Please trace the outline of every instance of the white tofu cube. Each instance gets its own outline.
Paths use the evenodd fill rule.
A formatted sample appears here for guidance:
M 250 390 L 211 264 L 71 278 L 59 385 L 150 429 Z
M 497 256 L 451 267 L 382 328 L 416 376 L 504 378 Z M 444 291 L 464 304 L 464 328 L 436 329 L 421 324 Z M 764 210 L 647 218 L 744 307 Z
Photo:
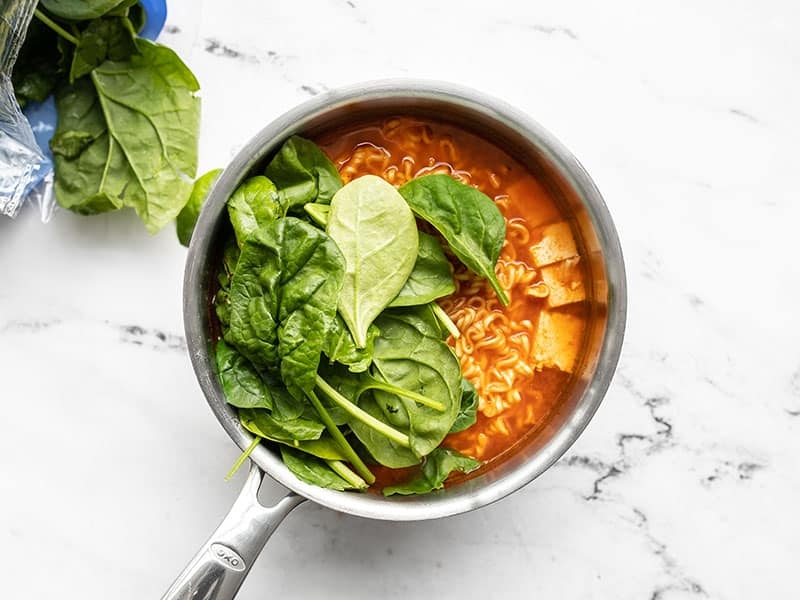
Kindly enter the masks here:
M 540 315 L 533 347 L 533 356 L 538 368 L 553 367 L 568 373 L 573 372 L 582 343 L 585 325 L 583 319 L 572 314 L 555 312 L 544 310 Z
M 530 248 L 532 259 L 534 266 L 539 267 L 552 264 L 578 255 L 576 246 L 569 223 L 563 221 L 539 227 L 534 230 L 532 239 L 537 241 Z
M 584 275 L 580 263 L 580 257 L 576 256 L 550 265 L 545 266 L 540 269 L 542 279 L 549 289 L 547 304 L 552 308 L 563 306 L 585 300 L 586 296 L 584 281 Z

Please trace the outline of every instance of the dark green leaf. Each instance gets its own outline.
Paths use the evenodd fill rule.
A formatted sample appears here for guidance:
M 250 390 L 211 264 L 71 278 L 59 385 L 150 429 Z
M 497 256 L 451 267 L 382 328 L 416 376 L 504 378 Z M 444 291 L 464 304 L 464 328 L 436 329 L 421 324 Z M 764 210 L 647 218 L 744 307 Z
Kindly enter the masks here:
M 285 212 L 296 209 L 302 209 L 303 205 L 310 202 L 329 204 L 334 195 L 342 186 L 341 179 L 335 166 L 325 154 L 313 143 L 298 136 L 293 136 L 287 140 L 265 169 L 265 175 L 279 188 L 281 206 Z
M 434 319 L 425 312 L 426 307 L 387 311 L 375 321 L 381 333 L 375 341 L 372 375 L 377 379 L 436 400 L 443 404 L 445 410 L 438 410 L 388 392 L 376 389 L 362 395 L 358 403 L 362 409 L 391 426 L 408 434 L 411 444 L 411 449 L 405 448 L 363 424 L 354 420 L 349 423 L 354 432 L 375 459 L 382 464 L 395 468 L 413 465 L 440 444 L 451 428 L 460 409 L 461 389 L 461 370 L 457 359 L 447 344 L 442 341 L 440 331 Z
M 216 351 L 216 360 L 220 380 L 227 403 L 233 406 L 241 408 L 260 408 L 273 409 L 272 398 L 259 374 L 249 361 L 221 339 L 217 344 Z
M 281 451 L 282 458 L 288 469 L 299 479 L 309 484 L 336 490 L 356 489 L 355 486 L 333 471 L 324 460 L 295 451 L 282 446 Z
M 418 256 L 411 272 L 403 287 L 397 295 L 388 306 L 393 307 L 415 306 L 429 303 L 436 299 L 452 294 L 455 290 L 451 265 L 444 253 L 438 240 L 433 236 L 420 232 Z
M 337 362 L 347 366 L 351 372 L 363 372 L 371 365 L 374 341 L 379 334 L 378 328 L 373 324 L 367 329 L 367 342 L 364 348 L 358 348 L 350 331 L 338 312 L 331 328 L 326 336 L 323 351 L 331 362 Z
M 462 389 L 460 406 L 458 414 L 449 432 L 454 433 L 462 431 L 474 425 L 477 420 L 477 410 L 479 403 L 479 398 L 476 388 L 466 379 L 462 377 L 461 384 Z
M 241 408 L 239 412 L 240 422 L 247 430 L 254 434 L 271 440 L 291 443 L 295 440 L 318 440 L 325 429 L 323 424 L 305 417 L 295 419 L 279 420 L 273 417 L 269 410 Z
M 458 471 L 467 474 L 480 467 L 482 463 L 474 459 L 462 455 L 456 451 L 441 447 L 432 451 L 426 458 L 420 475 L 408 482 L 393 486 L 388 486 L 383 489 L 383 494 L 387 496 L 395 494 L 407 495 L 428 493 L 443 487 L 445 481 L 451 473 Z
M 282 216 L 276 188 L 272 181 L 263 176 L 255 176 L 240 184 L 228 201 L 227 207 L 229 216 L 237 242 L 241 246 L 249 235 L 261 226 Z
M 238 246 L 232 238 L 226 242 L 224 247 L 221 267 L 217 275 L 217 279 L 220 286 L 214 298 L 214 303 L 215 311 L 222 327 L 222 333 L 225 334 L 230 324 L 230 284 L 232 276 L 238 262 L 240 251 Z
M 109 137 L 106 123 L 95 91 L 89 79 L 80 79 L 72 86 L 65 86 L 56 93 L 56 103 L 58 118 L 54 136 L 51 140 L 55 166 L 55 191 L 58 202 L 63 207 L 81 214 L 93 214 L 122 208 L 129 167 L 118 145 Z M 68 142 L 72 140 L 92 141 L 86 145 Z M 71 151 L 82 146 L 82 151 L 74 157 Z
M 90 21 L 78 38 L 78 43 L 75 49 L 69 76 L 70 84 L 107 60 L 116 61 L 126 61 L 134 54 L 138 53 L 136 42 L 136 33 L 130 21 L 124 17 L 105 17 Z
M 493 201 L 474 187 L 466 185 L 447 175 L 435 174 L 414 179 L 403 185 L 399 190 L 416 215 L 433 225 L 445 238 L 454 254 L 470 269 L 490 282 L 501 302 L 507 306 L 508 299 L 495 274 L 495 266 L 504 242 L 506 229 L 505 220 Z
M 201 210 L 214 184 L 221 173 L 223 169 L 214 169 L 200 176 L 194 183 L 192 191 L 186 204 L 176 218 L 176 230 L 179 241 L 181 244 L 188 247 L 197 220 Z
M 57 34 L 37 19 L 32 19 L 26 32 L 25 39 L 19 51 L 11 76 L 12 83 L 19 105 L 24 106 L 28 101 L 42 102 L 52 93 L 62 76 L 61 69 L 62 54 L 59 47 Z
M 299 398 L 314 388 L 316 373 L 326 336 L 334 321 L 336 305 L 344 270 L 344 260 L 334 242 L 322 231 L 296 218 L 284 217 L 262 226 L 245 241 L 233 276 L 230 295 L 231 304 L 230 325 L 226 340 L 233 344 L 258 367 L 280 368 L 281 377 L 292 395 Z
M 418 232 L 414 216 L 403 198 L 392 185 L 377 176 L 367 175 L 353 180 L 338 191 L 332 199 L 327 231 L 345 256 L 346 271 L 338 302 L 338 310 L 353 335 L 358 348 L 365 348 L 367 341 L 367 330 L 374 320 L 401 290 L 413 268 L 419 249 Z

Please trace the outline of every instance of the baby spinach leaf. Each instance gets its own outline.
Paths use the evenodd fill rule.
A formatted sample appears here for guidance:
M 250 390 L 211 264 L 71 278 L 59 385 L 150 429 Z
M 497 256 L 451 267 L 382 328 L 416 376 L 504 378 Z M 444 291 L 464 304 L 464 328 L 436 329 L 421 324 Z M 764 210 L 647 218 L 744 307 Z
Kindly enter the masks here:
M 462 455 L 456 451 L 448 448 L 440 447 L 432 451 L 426 458 L 419 476 L 405 483 L 384 488 L 382 492 L 386 496 L 397 494 L 406 495 L 427 493 L 442 488 L 445 481 L 451 473 L 458 471 L 468 474 L 483 465 L 480 461 Z
M 447 175 L 435 174 L 413 179 L 399 188 L 399 192 L 406 200 L 415 214 L 435 227 L 445 238 L 454 254 L 471 270 L 489 281 L 502 304 L 508 305 L 508 298 L 495 274 L 495 266 L 504 242 L 506 230 L 505 219 L 493 201 L 474 187 L 466 185 Z
M 103 189 L 107 179 L 112 179 L 124 205 L 133 207 L 151 233 L 156 231 L 175 218 L 188 199 L 197 168 L 197 136 L 200 114 L 199 110 L 198 83 L 191 72 L 171 49 L 141 39 L 138 43 L 141 54 L 131 56 L 130 60 L 121 62 L 107 61 L 92 71 L 90 77 L 95 86 L 110 139 L 106 164 L 112 169 L 85 175 L 96 180 L 89 191 Z
M 239 413 L 239 418 L 242 425 L 250 432 L 267 439 L 287 443 L 291 443 L 296 440 L 316 440 L 320 438 L 325 428 L 323 424 L 315 420 L 310 419 L 305 416 L 294 419 L 278 420 L 268 410 L 253 408 L 240 408 Z
M 55 89 L 61 77 L 63 56 L 58 35 L 37 19 L 32 19 L 27 29 L 24 42 L 19 52 L 11 74 L 11 79 L 15 95 L 20 106 L 24 107 L 28 101 L 43 102 Z
M 410 450 L 383 436 L 377 436 L 373 430 L 354 420 L 350 422 L 352 430 L 374 458 L 380 463 L 390 467 L 400 467 L 413 465 L 439 445 L 450 430 L 459 411 L 461 395 L 461 370 L 457 359 L 447 344 L 442 341 L 439 327 L 424 307 L 411 309 L 386 311 L 375 321 L 382 334 L 375 340 L 372 376 L 395 386 L 440 401 L 443 411 L 384 390 L 374 389 L 360 396 L 359 407 L 394 428 L 409 435 Z
M 372 324 L 367 331 L 367 342 L 364 348 L 358 348 L 349 329 L 341 316 L 337 313 L 331 328 L 326 336 L 323 351 L 331 363 L 337 362 L 348 366 L 349 370 L 355 373 L 364 371 L 371 365 L 374 340 L 379 334 L 377 327 Z
M 58 118 L 54 136 L 50 141 L 50 147 L 53 153 L 56 173 L 54 188 L 58 202 L 62 207 L 81 214 L 96 214 L 121 208 L 129 178 L 134 176 L 118 144 L 110 137 L 97 95 L 90 81 L 86 78 L 81 78 L 73 85 L 60 88 L 55 95 Z
M 458 414 L 451 428 L 449 433 L 454 433 L 462 431 L 470 427 L 476 423 L 477 419 L 477 410 L 479 403 L 479 397 L 476 389 L 466 378 L 462 378 L 461 383 L 461 400 Z
M 220 380 L 227 403 L 238 408 L 260 408 L 273 409 L 272 397 L 259 374 L 249 361 L 221 339 L 217 344 L 216 351 L 216 360 Z
M 344 454 L 338 445 L 330 436 L 323 434 L 318 440 L 300 440 L 287 444 L 293 448 L 325 460 L 337 460 L 342 461 L 347 460 Z
M 197 219 L 204 204 L 214 184 L 221 173 L 223 169 L 214 169 L 200 176 L 194 183 L 192 191 L 186 204 L 181 210 L 176 219 L 176 230 L 179 241 L 181 244 L 188 247 Z
M 358 348 L 364 348 L 367 343 L 367 330 L 372 322 L 400 291 L 412 270 L 418 253 L 419 243 L 415 218 L 405 201 L 391 184 L 376 176 L 366 175 L 352 181 L 338 191 L 333 198 L 327 228 L 328 233 L 341 250 L 346 262 L 346 271 L 338 302 L 339 312 L 350 330 Z
M 245 240 L 232 280 L 230 327 L 225 337 L 257 366 L 269 368 L 279 367 L 282 379 L 294 397 L 300 398 L 314 388 L 316 373 L 326 336 L 335 318 L 336 302 L 344 272 L 344 260 L 335 243 L 322 231 L 294 217 L 285 217 L 265 224 Z
M 127 206 L 134 208 L 151 232 L 158 230 L 178 215 L 190 195 L 197 162 L 197 133 L 199 125 L 199 99 L 194 96 L 198 87 L 193 75 L 170 49 L 140 39 L 141 55 L 133 55 L 128 62 L 107 61 L 92 71 L 90 78 L 82 78 L 59 92 L 55 98 L 59 117 L 51 146 L 54 151 L 56 174 L 55 192 L 60 205 L 73 211 L 89 214 Z M 61 152 L 61 144 L 70 131 L 84 139 L 84 148 L 77 156 Z
M 359 482 L 349 481 L 334 471 L 325 461 L 312 456 L 305 455 L 297 451 L 281 446 L 281 455 L 284 463 L 291 472 L 299 479 L 309 484 L 335 490 L 364 489 Z
M 214 297 L 214 303 L 215 311 L 222 327 L 223 336 L 227 331 L 230 323 L 230 287 L 232 275 L 235 270 L 240 253 L 239 247 L 232 238 L 225 243 L 222 260 L 222 264 L 217 274 L 217 279 L 220 286 Z
M 126 17 L 106 17 L 91 20 L 80 34 L 77 45 L 74 51 L 69 77 L 70 84 L 107 60 L 116 61 L 127 61 L 132 54 L 138 53 L 136 42 L 137 35 L 131 22 Z
M 310 202 L 329 204 L 334 195 L 343 185 L 336 167 L 317 145 L 299 136 L 292 136 L 283 145 L 265 169 L 265 175 L 276 185 L 280 192 L 280 202 L 284 213 L 296 209 L 302 210 L 303 205 Z
M 377 463 L 392 468 L 403 468 L 421 463 L 421 457 L 408 446 L 399 443 L 395 440 L 388 437 L 378 430 L 358 420 L 352 419 L 349 424 L 353 432 L 369 454 Z M 378 404 L 372 391 L 368 391 L 360 396 L 358 407 L 372 417 L 384 423 L 388 422 L 385 410 Z M 397 429 L 402 433 L 407 432 L 391 424 L 390 427 Z M 401 410 L 394 408 L 389 408 L 389 410 Z
M 316 202 L 312 202 L 304 205 L 304 210 L 316 225 L 323 229 L 327 227 L 328 220 L 330 212 L 330 205 Z
M 419 232 L 419 248 L 417 257 L 410 275 L 396 297 L 389 303 L 388 307 L 395 307 L 412 306 L 426 304 L 434 300 L 455 293 L 455 288 L 451 266 L 436 238 L 423 232 Z
M 255 176 L 240 184 L 227 203 L 228 212 L 237 242 L 241 246 L 246 238 L 261 225 L 274 220 L 282 215 L 277 190 L 273 182 L 263 176 Z
M 80 155 L 94 140 L 93 136 L 87 132 L 81 131 L 66 131 L 51 138 L 50 145 L 51 151 L 68 159 L 72 159 Z

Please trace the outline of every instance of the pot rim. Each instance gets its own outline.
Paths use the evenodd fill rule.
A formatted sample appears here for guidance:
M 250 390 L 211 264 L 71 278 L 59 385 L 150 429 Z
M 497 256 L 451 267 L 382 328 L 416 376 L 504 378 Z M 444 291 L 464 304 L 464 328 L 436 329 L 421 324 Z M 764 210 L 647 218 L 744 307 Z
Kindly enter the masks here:
M 578 194 L 589 216 L 603 252 L 603 264 L 609 285 L 606 324 L 594 372 L 576 408 L 554 436 L 540 448 L 532 458 L 500 476 L 493 475 L 492 470 L 442 493 L 435 492 L 413 497 L 384 497 L 369 493 L 339 492 L 304 483 L 291 474 L 278 457 L 262 445 L 257 446 L 249 457 L 275 480 L 296 493 L 332 509 L 366 518 L 403 521 L 431 519 L 467 512 L 497 501 L 527 485 L 557 461 L 579 437 L 598 408 L 610 384 L 620 356 L 624 335 L 627 303 L 625 270 L 620 242 L 609 211 L 599 191 L 584 168 L 566 147 L 536 121 L 504 101 L 468 87 L 436 80 L 397 78 L 369 81 L 335 89 L 306 101 L 281 115 L 262 129 L 242 148 L 217 180 L 197 221 L 188 252 L 184 276 L 184 325 L 191 361 L 202 390 L 213 412 L 233 441 L 243 450 L 249 447 L 254 437 L 240 425 L 232 408 L 225 403 L 209 351 L 208 308 L 199 290 L 207 271 L 206 257 L 211 249 L 218 219 L 230 194 L 249 171 L 275 149 L 290 135 L 302 131 L 309 122 L 349 104 L 400 98 L 442 101 L 477 113 L 522 133 Z

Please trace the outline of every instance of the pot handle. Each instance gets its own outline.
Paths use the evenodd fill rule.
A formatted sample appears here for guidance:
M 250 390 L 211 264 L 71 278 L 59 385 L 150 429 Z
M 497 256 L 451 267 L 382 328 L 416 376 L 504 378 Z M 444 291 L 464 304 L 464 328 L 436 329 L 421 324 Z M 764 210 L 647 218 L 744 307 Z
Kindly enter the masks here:
M 163 596 L 161 600 L 229 600 L 234 598 L 258 555 L 279 524 L 293 509 L 306 499 L 291 491 L 272 507 L 265 507 L 258 502 L 257 494 L 263 479 L 263 471 L 253 462 L 243 488 L 226 517 Z

